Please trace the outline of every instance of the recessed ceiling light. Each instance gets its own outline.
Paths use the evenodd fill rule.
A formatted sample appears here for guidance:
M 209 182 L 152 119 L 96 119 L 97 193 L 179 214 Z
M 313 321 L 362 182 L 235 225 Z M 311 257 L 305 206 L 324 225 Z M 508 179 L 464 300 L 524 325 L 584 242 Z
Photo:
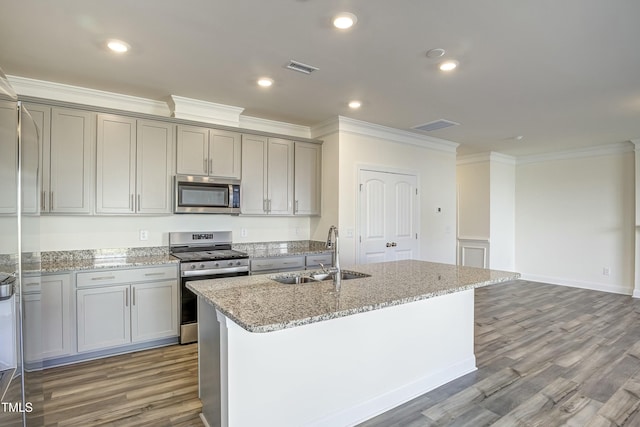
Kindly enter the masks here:
M 443 71 L 451 71 L 455 69 L 456 69 L 459 64 L 459 62 L 455 60 L 448 60 L 443 62 L 439 65 L 439 69 Z
M 114 52 L 119 53 L 124 53 L 130 50 L 131 46 L 127 43 L 123 41 L 114 39 L 107 41 L 107 47 Z
M 353 100 L 349 102 L 348 106 L 352 109 L 356 109 L 360 108 L 362 104 L 361 101 L 355 100 Z
M 519 136 L 515 136 L 514 139 L 515 140 L 519 142 L 523 140 L 524 138 L 524 136 L 522 135 L 517 135 Z
M 273 82 L 273 81 L 271 78 L 263 77 L 264 78 L 260 78 L 257 82 L 259 86 L 264 87 L 268 87 L 272 86 Z
M 431 49 L 426 52 L 426 56 L 430 58 L 435 58 L 442 57 L 446 52 L 444 49 L 440 48 L 433 48 L 435 49 Z
M 336 28 L 341 29 L 347 29 L 353 26 L 357 22 L 357 18 L 354 14 L 347 12 L 342 12 L 334 17 L 333 24 Z

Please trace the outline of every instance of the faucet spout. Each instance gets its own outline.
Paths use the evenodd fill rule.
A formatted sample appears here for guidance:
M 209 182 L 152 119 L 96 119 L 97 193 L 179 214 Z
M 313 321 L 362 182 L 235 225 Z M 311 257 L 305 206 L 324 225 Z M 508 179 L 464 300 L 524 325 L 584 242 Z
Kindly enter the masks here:
M 334 280 L 335 290 L 338 291 L 340 290 L 341 280 L 341 272 L 339 262 L 339 248 L 338 237 L 339 235 L 337 226 L 332 225 L 329 230 L 327 238 L 327 242 L 326 247 L 334 250 L 334 267 L 335 271 L 334 276 Z M 332 239 L 332 234 L 333 236 L 333 242 Z

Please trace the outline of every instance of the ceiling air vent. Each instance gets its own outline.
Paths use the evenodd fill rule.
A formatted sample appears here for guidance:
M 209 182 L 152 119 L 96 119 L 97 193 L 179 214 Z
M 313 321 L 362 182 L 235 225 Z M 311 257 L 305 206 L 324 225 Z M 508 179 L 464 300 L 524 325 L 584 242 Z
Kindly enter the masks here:
M 291 61 L 286 65 L 286 68 L 299 72 L 306 74 L 310 74 L 315 71 L 319 69 L 318 68 L 310 65 L 304 64 L 293 60 L 289 60 Z
M 427 123 L 415 126 L 412 129 L 428 132 L 438 130 L 449 127 L 454 126 L 460 125 L 460 123 L 455 122 L 443 119 L 438 120 Z

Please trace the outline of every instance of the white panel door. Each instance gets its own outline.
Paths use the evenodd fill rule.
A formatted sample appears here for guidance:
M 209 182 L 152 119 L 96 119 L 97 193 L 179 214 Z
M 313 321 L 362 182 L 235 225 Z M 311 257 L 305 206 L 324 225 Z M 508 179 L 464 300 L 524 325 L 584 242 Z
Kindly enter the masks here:
M 169 123 L 146 120 L 137 120 L 136 188 L 136 212 L 147 214 L 167 214 L 172 212 L 172 183 L 175 140 L 175 126 Z
M 54 107 L 51 114 L 50 155 L 50 185 L 49 204 L 51 212 L 60 213 L 78 213 L 87 214 L 91 213 L 90 197 L 94 159 L 95 139 L 95 113 Z
M 293 142 L 288 140 L 269 138 L 268 149 L 268 164 L 267 168 L 268 174 L 268 213 L 276 215 L 289 215 L 293 214 L 293 180 L 294 176 L 293 172 L 294 146 Z
M 131 340 L 130 315 L 130 285 L 124 285 L 90 289 L 81 289 L 77 291 L 77 340 L 78 352 L 95 350 L 128 344 Z
M 233 132 L 224 131 L 216 129 L 210 129 L 209 156 L 209 176 L 223 177 L 237 179 L 241 179 L 241 134 Z
M 15 214 L 17 211 L 17 197 L 16 193 L 18 176 L 17 172 L 18 152 L 17 134 L 18 128 L 18 115 L 17 104 L 13 102 L 0 101 L 0 207 L 0 214 Z
M 136 119 L 132 118 L 105 114 L 99 114 L 97 122 L 97 158 L 96 213 L 134 213 L 136 206 L 135 194 L 136 190 L 135 184 L 136 148 Z
M 131 326 L 132 331 L 131 336 L 132 342 L 144 341 L 178 335 L 178 284 L 176 280 L 132 285 Z
M 267 206 L 267 182 L 266 178 L 267 168 L 267 138 L 262 136 L 250 135 L 242 135 L 242 170 L 241 193 L 241 210 L 243 214 L 254 214 L 263 215 L 267 213 L 266 204 Z
M 417 259 L 419 246 L 417 229 L 418 223 L 417 209 L 418 205 L 417 179 L 416 175 L 408 175 L 366 170 L 360 170 L 360 238 L 359 263 L 366 263 L 401 260 L 406 259 Z
M 187 175 L 207 175 L 209 167 L 208 153 L 209 147 L 209 129 L 191 126 L 179 125 L 177 128 L 177 156 L 176 173 Z

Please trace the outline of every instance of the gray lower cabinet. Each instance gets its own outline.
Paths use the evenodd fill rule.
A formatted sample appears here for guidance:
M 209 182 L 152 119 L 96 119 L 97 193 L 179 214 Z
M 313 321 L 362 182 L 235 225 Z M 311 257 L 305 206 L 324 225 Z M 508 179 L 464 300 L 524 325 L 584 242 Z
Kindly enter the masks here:
M 268 274 L 272 273 L 290 271 L 320 268 L 320 262 L 326 267 L 332 266 L 333 256 L 333 252 L 322 252 L 324 253 L 305 254 L 285 256 L 254 258 L 250 260 L 250 268 L 251 274 Z
M 77 342 L 78 352 L 94 351 L 164 338 L 177 336 L 179 323 L 178 314 L 178 306 L 179 290 L 176 266 L 150 268 L 84 272 L 77 274 Z
M 323 252 L 325 253 L 311 254 L 306 255 L 306 264 L 305 262 L 306 269 L 313 269 L 320 268 L 320 264 L 327 268 L 332 266 L 333 260 L 333 252 Z
M 250 268 L 251 274 L 264 274 L 285 271 L 304 270 L 305 266 L 305 255 L 299 255 L 297 256 L 283 256 L 275 257 L 255 258 L 250 260 Z
M 75 351 L 75 322 L 71 275 L 67 273 L 40 277 L 26 277 L 22 283 L 24 305 L 23 310 L 24 317 L 25 339 L 24 343 L 25 361 L 32 364 L 45 360 L 72 355 Z

